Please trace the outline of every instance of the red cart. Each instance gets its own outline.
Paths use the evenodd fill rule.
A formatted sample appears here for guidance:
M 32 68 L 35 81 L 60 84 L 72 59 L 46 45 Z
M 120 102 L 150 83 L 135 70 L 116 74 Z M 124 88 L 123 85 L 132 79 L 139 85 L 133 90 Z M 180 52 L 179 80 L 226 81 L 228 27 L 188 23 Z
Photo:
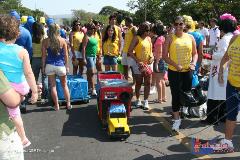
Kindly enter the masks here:
M 118 72 L 99 72 L 97 76 L 97 90 L 98 94 L 97 101 L 98 105 L 97 106 L 98 111 L 98 115 L 101 121 L 105 124 L 109 110 L 110 106 L 115 103 L 120 103 L 124 104 L 126 110 L 127 116 L 128 117 L 130 116 L 131 108 L 131 100 L 133 95 L 133 91 L 131 85 L 127 82 L 129 81 L 125 80 L 123 75 Z

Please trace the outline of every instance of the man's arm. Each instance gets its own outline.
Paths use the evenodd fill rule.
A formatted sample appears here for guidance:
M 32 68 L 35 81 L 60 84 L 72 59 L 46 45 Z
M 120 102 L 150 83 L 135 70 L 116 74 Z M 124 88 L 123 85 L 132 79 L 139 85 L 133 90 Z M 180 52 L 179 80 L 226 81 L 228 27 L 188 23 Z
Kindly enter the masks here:
M 0 72 L 0 99 L 3 103 L 11 108 L 16 108 L 19 104 L 21 102 L 21 98 L 19 94 L 13 89 L 11 88 L 9 83 L 8 82 L 8 81 L 2 72 L 1 70 Z

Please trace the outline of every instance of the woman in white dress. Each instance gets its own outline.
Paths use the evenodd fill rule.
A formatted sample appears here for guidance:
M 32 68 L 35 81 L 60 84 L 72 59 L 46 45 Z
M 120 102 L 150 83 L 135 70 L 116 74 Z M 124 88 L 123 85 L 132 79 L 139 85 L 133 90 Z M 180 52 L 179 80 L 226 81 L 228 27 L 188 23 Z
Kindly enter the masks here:
M 218 74 L 221 60 L 227 50 L 230 41 L 233 36 L 233 32 L 236 30 L 235 25 L 230 19 L 224 18 L 220 18 L 219 24 L 219 28 L 221 32 L 221 37 L 222 37 L 219 41 L 216 48 L 213 53 L 212 57 L 211 68 L 209 78 L 209 82 L 208 93 L 207 98 L 208 96 L 207 107 L 207 118 L 203 121 L 201 122 L 209 124 L 215 124 L 219 121 L 225 122 L 225 114 L 226 106 L 225 102 L 226 98 L 226 88 L 227 82 L 228 66 L 223 70 L 224 78 L 224 84 L 219 84 L 218 81 Z

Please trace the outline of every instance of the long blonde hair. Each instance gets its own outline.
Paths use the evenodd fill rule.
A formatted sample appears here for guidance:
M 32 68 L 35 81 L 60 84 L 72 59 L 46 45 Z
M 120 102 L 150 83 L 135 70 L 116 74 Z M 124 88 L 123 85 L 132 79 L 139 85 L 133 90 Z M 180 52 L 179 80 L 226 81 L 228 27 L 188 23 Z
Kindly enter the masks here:
M 52 53 L 58 54 L 60 51 L 60 42 L 58 38 L 60 34 L 59 30 L 59 26 L 55 24 L 50 24 L 52 25 L 49 25 L 48 33 L 48 37 L 50 41 L 49 48 L 50 46 L 50 49 L 54 52 Z

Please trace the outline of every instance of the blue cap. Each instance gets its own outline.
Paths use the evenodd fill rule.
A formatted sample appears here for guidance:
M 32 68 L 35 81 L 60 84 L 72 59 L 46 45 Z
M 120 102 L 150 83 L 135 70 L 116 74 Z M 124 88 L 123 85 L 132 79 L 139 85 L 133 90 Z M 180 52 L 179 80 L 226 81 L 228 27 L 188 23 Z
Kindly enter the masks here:
M 20 15 L 14 10 L 13 9 L 10 13 L 10 15 L 14 17 L 18 20 L 20 20 Z
M 32 16 L 28 16 L 27 23 L 32 24 L 35 22 L 34 18 Z
M 53 22 L 54 24 L 54 19 L 52 18 L 48 18 L 46 22 L 46 23 L 48 26 L 52 24 Z

